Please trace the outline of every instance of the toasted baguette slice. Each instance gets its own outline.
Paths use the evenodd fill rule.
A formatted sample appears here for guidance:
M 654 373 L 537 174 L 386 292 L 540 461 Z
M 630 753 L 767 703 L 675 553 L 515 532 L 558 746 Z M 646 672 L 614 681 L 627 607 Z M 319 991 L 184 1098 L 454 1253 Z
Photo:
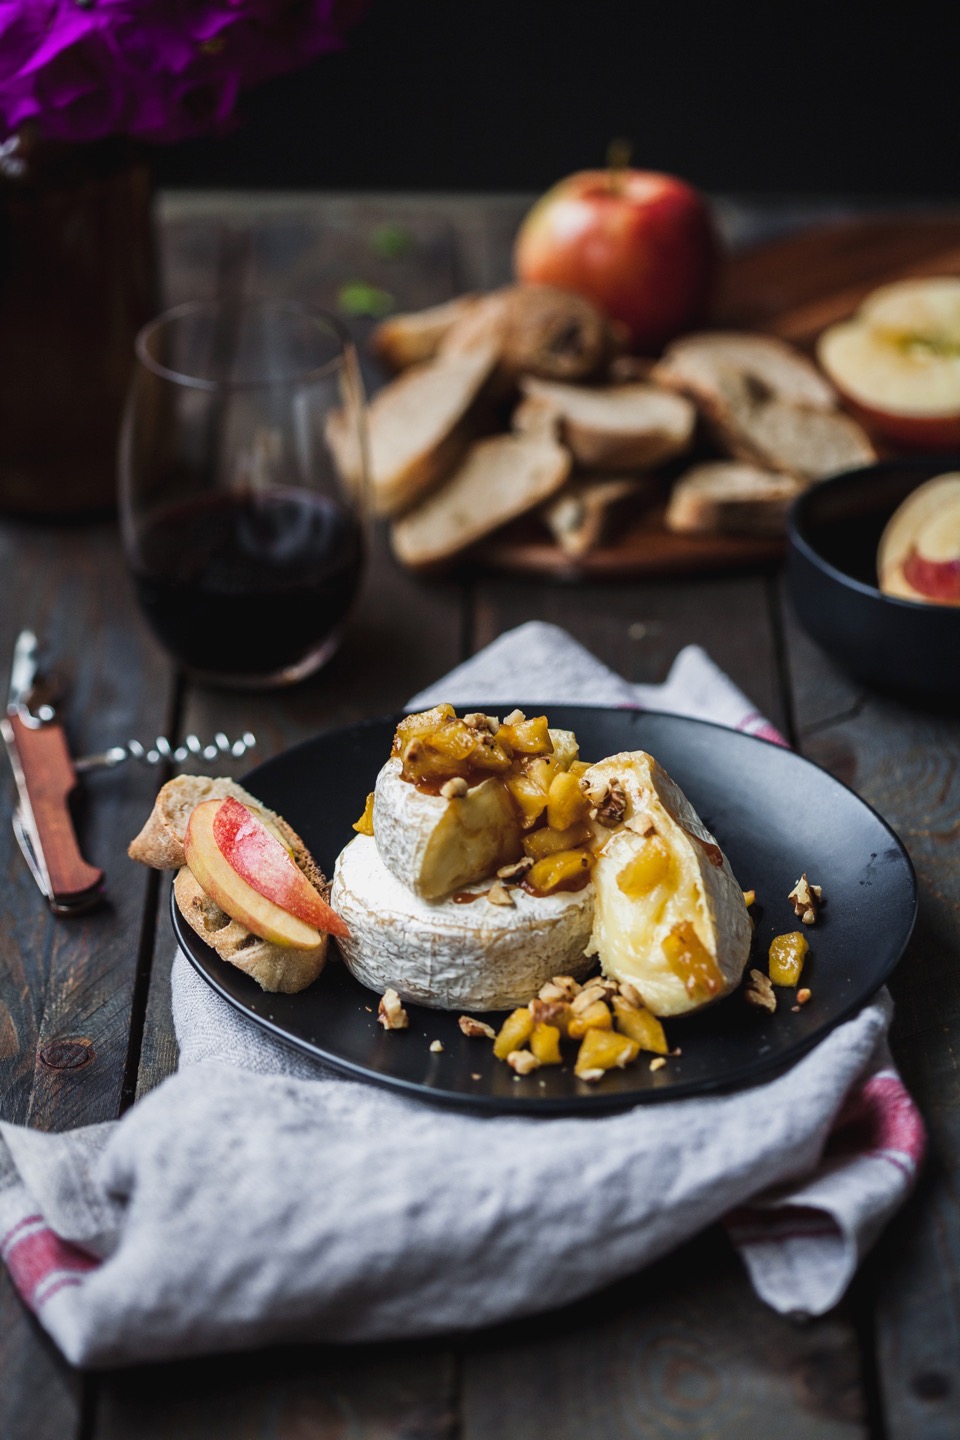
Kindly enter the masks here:
M 157 869 L 179 869 L 173 891 L 183 918 L 225 960 L 239 966 L 266 990 L 294 993 L 312 982 L 323 968 L 328 951 L 328 936 L 322 935 L 320 944 L 309 952 L 279 946 L 253 935 L 206 895 L 185 864 L 183 842 L 188 820 L 195 806 L 205 800 L 233 796 L 267 823 L 288 847 L 297 866 L 326 899 L 329 885 L 301 838 L 288 823 L 230 778 L 182 775 L 162 786 L 146 824 L 127 849 L 131 858 Z
M 445 332 L 439 347 L 444 354 L 458 354 L 492 342 L 498 347 L 498 366 L 501 379 L 509 384 L 526 374 L 564 381 L 584 380 L 604 370 L 613 356 L 623 349 L 625 338 L 596 305 L 580 295 L 545 285 L 514 285 L 486 294 Z
M 475 443 L 460 468 L 440 490 L 393 524 L 391 539 L 394 551 L 400 562 L 415 568 L 436 566 L 446 562 L 501 525 L 543 502 L 563 486 L 572 465 L 568 451 L 547 436 L 501 435 Z
M 455 323 L 463 318 L 476 307 L 482 298 L 474 294 L 465 294 L 442 304 L 417 312 L 396 314 L 381 322 L 373 332 L 370 342 L 373 353 L 383 364 L 396 372 L 435 357 L 444 337 Z
M 654 477 L 605 475 L 599 476 L 575 477 L 553 498 L 542 507 L 541 514 L 556 542 L 571 560 L 581 559 L 601 544 L 614 512 L 626 501 L 642 504 L 653 499 L 660 487 Z
M 256 936 L 228 915 L 208 897 L 187 867 L 182 867 L 174 880 L 174 895 L 180 912 L 187 923 L 225 961 L 236 966 L 254 979 L 263 990 L 271 992 L 296 993 L 310 985 L 320 974 L 326 962 L 329 940 L 324 934 L 320 946 L 307 951 L 278 946 Z
M 679 478 L 673 486 L 665 517 L 667 528 L 677 532 L 698 533 L 717 533 L 736 532 L 763 535 L 778 535 L 784 533 L 787 512 L 793 500 L 803 487 L 795 478 L 742 462 L 716 461 L 695 466 Z
M 461 460 L 471 440 L 470 416 L 497 364 L 498 347 L 490 342 L 458 355 L 443 356 L 411 367 L 375 394 L 367 413 L 370 493 L 374 513 L 380 517 L 397 515 L 442 481 Z M 341 472 L 354 485 L 358 484 L 362 470 L 353 433 L 347 426 L 343 412 L 335 412 L 327 423 L 327 437 Z
M 655 379 L 693 397 L 716 443 L 726 454 L 809 482 L 875 459 L 875 451 L 865 432 L 852 418 L 838 411 L 836 394 L 807 358 L 784 343 L 771 337 L 730 332 L 704 333 L 675 342 L 653 372 Z
M 641 382 L 617 386 L 590 387 L 567 385 L 525 377 L 521 387 L 528 399 L 552 408 L 559 418 L 560 436 L 581 466 L 593 469 L 647 469 L 685 451 L 691 443 L 696 419 L 695 408 L 684 396 Z

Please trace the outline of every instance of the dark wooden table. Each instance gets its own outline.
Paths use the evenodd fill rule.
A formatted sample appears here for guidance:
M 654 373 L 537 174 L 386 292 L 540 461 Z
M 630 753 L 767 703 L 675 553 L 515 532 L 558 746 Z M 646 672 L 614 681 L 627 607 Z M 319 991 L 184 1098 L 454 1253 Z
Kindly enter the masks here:
M 86 1375 L 66 1366 L 0 1272 L 0 1437 L 4 1440 L 281 1440 L 522 1440 L 625 1440 L 629 1437 L 952 1440 L 960 1433 L 960 872 L 960 730 L 954 718 L 884 700 L 853 685 L 796 627 L 775 572 L 574 586 L 488 575 L 427 586 L 398 572 L 379 543 L 361 604 L 341 653 L 321 675 L 291 692 L 250 698 L 183 684 L 137 615 L 112 522 L 68 528 L 0 520 L 0 656 L 8 654 L 20 627 L 33 626 L 70 684 L 66 712 L 75 751 L 94 751 L 124 737 L 255 729 L 262 758 L 327 727 L 398 708 L 407 696 L 510 627 L 534 616 L 562 624 L 604 661 L 636 682 L 661 680 L 681 645 L 698 641 L 805 754 L 853 786 L 892 823 L 911 849 L 923 898 L 917 934 L 894 979 L 896 1058 L 931 1127 L 931 1153 L 917 1193 L 868 1258 L 847 1300 L 825 1319 L 801 1326 L 772 1315 L 756 1298 L 719 1229 L 568 1310 L 461 1339 L 363 1348 L 303 1347 Z M 109 875 L 109 903 L 86 918 L 59 922 L 46 913 L 10 834 L 11 779 L 0 784 L 0 1072 L 4 1118 L 51 1131 L 116 1118 L 176 1066 L 168 983 L 173 944 L 165 907 L 166 885 L 127 860 L 125 847 L 151 806 L 157 774 L 132 766 L 85 780 L 79 821 L 85 853 Z M 228 280 L 330 302 L 344 281 L 374 282 L 411 307 L 508 278 L 509 242 L 524 204 L 518 199 L 163 197 L 166 299 L 208 294 Z M 843 209 L 727 204 L 720 213 L 734 241 L 764 238 Z M 390 223 L 415 242 L 401 257 L 384 225 Z

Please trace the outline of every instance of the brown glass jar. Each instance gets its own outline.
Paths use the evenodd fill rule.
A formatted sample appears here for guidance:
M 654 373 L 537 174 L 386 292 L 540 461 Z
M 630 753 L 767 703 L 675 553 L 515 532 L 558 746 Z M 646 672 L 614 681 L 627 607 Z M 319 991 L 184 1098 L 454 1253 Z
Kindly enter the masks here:
M 118 431 L 139 328 L 158 310 L 156 265 L 151 214 L 152 192 L 149 164 L 126 140 L 112 139 L 86 145 L 46 144 L 21 134 L 0 146 L 0 510 L 10 513 L 70 516 L 106 510 L 115 504 Z

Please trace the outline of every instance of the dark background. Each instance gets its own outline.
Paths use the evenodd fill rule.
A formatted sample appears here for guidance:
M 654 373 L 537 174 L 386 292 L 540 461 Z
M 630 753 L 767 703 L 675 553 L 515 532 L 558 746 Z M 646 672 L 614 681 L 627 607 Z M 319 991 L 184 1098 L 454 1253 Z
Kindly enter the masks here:
M 347 37 L 346 49 L 244 97 L 241 128 L 225 139 L 193 141 L 158 152 L 159 180 L 165 184 L 339 189 L 538 191 L 571 170 L 602 164 L 611 138 L 627 137 L 637 166 L 675 171 L 708 190 L 745 193 L 953 198 L 960 190 L 960 28 L 953 0 L 878 7 L 833 3 L 656 3 L 652 0 L 485 0 L 372 0 L 366 15 Z

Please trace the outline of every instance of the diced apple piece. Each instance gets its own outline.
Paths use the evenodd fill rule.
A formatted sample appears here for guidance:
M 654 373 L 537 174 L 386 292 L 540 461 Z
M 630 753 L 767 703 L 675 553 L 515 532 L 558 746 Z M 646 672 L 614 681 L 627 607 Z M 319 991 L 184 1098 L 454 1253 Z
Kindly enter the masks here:
M 369 792 L 366 799 L 364 810 L 357 822 L 351 827 L 358 833 L 370 837 L 374 836 L 373 818 L 374 792 Z
M 638 1044 L 639 1049 L 661 1055 L 668 1055 L 669 1048 L 661 1022 L 646 1009 L 640 1009 L 630 1005 L 621 996 L 613 996 L 613 1002 L 616 1019 L 616 1028 Z
M 776 985 L 789 987 L 797 985 L 809 947 L 806 937 L 802 932 L 796 931 L 776 936 L 770 944 L 768 956 L 768 971 L 771 982 Z
M 509 724 L 505 722 L 500 728 L 496 737 L 499 742 L 505 743 L 517 753 L 528 755 L 553 754 L 553 744 L 549 733 L 547 717 L 543 716 L 527 718 Z
M 591 1029 L 611 1030 L 613 1023 L 611 1013 L 608 1007 L 603 1001 L 598 999 L 579 1012 L 571 1015 L 567 1030 L 568 1037 L 576 1039 L 582 1037 Z
M 548 824 L 554 831 L 566 831 L 577 822 L 586 819 L 590 806 L 590 801 L 581 788 L 578 777 L 568 771 L 561 771 L 552 778 L 548 792 L 547 813 Z
M 566 849 L 582 847 L 589 837 L 589 827 L 583 823 L 571 825 L 567 830 L 555 830 L 547 826 L 531 831 L 524 836 L 523 843 L 524 852 L 536 861 Z
M 494 1054 L 498 1059 L 505 1060 L 508 1054 L 524 1046 L 533 1033 L 535 1023 L 533 1015 L 527 1007 L 520 1007 L 513 1011 L 504 1022 L 494 1042 Z
M 558 1065 L 562 1063 L 562 1057 L 560 1049 L 560 1031 L 559 1027 L 540 1022 L 535 1024 L 530 1039 L 530 1049 L 541 1065 Z
M 194 809 L 187 824 L 184 839 L 184 849 L 188 867 L 201 888 L 223 911 L 259 937 L 277 945 L 293 949 L 312 950 L 319 946 L 322 938 L 320 930 L 257 891 L 235 870 L 221 851 L 214 836 L 214 819 L 222 803 L 215 799 L 203 802 Z
M 580 888 L 588 879 L 594 856 L 582 849 L 561 850 L 537 861 L 524 878 L 524 887 L 537 894 L 549 894 L 559 890 Z
M 671 853 L 665 841 L 658 835 L 653 835 L 645 840 L 642 847 L 617 875 L 617 886 L 628 898 L 636 899 L 650 894 L 656 887 L 669 879 L 672 869 Z
M 698 1003 L 706 1003 L 720 992 L 722 980 L 717 964 L 697 935 L 691 921 L 681 921 L 674 925 L 662 942 L 663 952 L 672 971 L 682 981 L 689 996 Z
M 880 588 L 887 594 L 920 602 L 960 606 L 960 473 L 949 473 L 931 479 L 910 494 L 891 518 L 880 541 L 877 562 Z
M 593 1071 L 604 1071 L 614 1068 L 623 1068 L 637 1058 L 639 1046 L 627 1036 L 615 1032 L 592 1029 L 585 1034 L 578 1053 L 574 1073 L 580 1078 L 588 1078 Z

